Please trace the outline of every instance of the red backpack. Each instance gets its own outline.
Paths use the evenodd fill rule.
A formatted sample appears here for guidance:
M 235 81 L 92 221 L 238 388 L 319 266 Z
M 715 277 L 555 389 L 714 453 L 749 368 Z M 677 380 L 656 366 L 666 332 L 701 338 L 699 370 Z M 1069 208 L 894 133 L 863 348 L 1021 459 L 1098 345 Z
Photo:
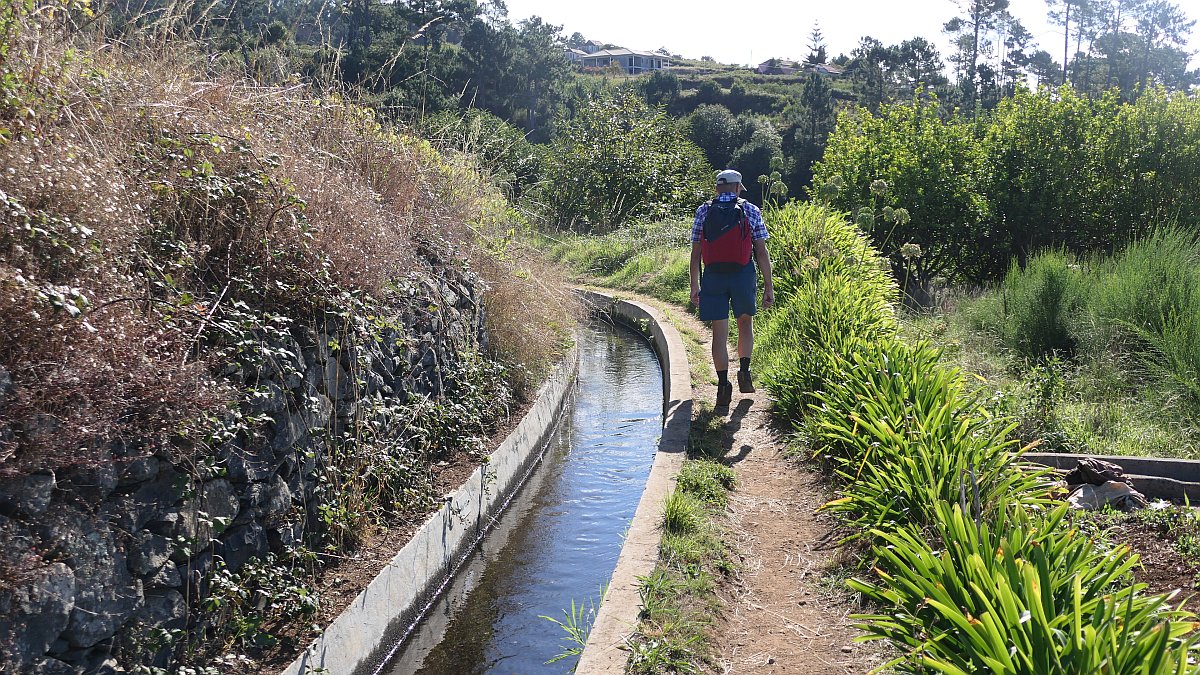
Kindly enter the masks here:
M 752 241 L 750 224 L 743 207 L 744 201 L 740 198 L 734 201 L 721 202 L 718 198 L 711 201 L 702 227 L 701 246 L 702 261 L 705 267 L 720 272 L 738 271 L 751 262 L 752 252 Z

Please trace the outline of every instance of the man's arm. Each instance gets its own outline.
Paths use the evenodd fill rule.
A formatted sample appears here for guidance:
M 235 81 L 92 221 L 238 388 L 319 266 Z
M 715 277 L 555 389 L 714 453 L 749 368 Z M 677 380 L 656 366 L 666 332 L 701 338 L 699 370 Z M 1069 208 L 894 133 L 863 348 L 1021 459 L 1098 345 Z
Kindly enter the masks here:
M 765 239 L 760 239 L 753 242 L 755 257 L 757 265 L 763 276 L 764 282 L 763 300 L 762 305 L 764 309 L 771 307 L 774 302 L 773 282 L 772 277 L 771 263 Z M 693 261 L 697 254 L 693 251 Z
M 699 283 L 701 263 L 701 242 L 693 242 L 691 251 L 690 262 L 690 272 L 691 300 L 694 306 L 699 306 L 699 292 L 700 288 Z

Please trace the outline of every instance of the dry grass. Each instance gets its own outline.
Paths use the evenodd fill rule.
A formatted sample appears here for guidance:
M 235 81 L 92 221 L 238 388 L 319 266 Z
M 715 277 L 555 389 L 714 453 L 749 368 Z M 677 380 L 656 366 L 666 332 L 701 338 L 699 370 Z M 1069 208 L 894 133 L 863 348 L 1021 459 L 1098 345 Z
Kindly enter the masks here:
M 231 390 L 212 376 L 210 344 L 220 341 L 218 320 L 233 303 L 301 318 L 345 308 L 346 298 L 386 315 L 395 282 L 447 265 L 470 265 L 485 278 L 492 348 L 516 373 L 516 385 L 527 389 L 560 351 L 577 307 L 558 279 L 530 255 L 495 243 L 509 216 L 499 192 L 464 165 L 449 164 L 426 143 L 380 123 L 370 112 L 331 95 L 318 96 L 304 87 L 267 88 L 209 71 L 203 56 L 177 46 L 70 43 L 53 29 L 28 23 L 0 67 L 30 77 L 17 103 L 0 104 L 0 127 L 10 130 L 0 145 L 0 365 L 14 380 L 12 396 L 0 396 L 0 473 L 23 473 L 97 460 L 115 440 L 137 438 L 146 452 L 166 440 L 183 423 L 234 399 Z

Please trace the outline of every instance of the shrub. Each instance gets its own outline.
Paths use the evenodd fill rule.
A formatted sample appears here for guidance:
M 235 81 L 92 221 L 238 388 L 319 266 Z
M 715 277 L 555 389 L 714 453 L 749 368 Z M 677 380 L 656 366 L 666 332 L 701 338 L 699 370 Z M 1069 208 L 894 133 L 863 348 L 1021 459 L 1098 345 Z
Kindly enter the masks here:
M 881 179 L 891 188 L 886 199 L 877 202 L 878 207 L 905 208 L 910 217 L 906 223 L 873 232 L 874 244 L 913 242 L 923 249 L 922 266 L 926 277 L 965 275 L 974 279 L 991 271 L 997 254 L 986 242 L 994 234 L 989 228 L 990 206 L 981 185 L 985 157 L 969 120 L 956 116 L 943 120 L 937 100 L 883 106 L 877 118 L 864 108 L 840 116 L 834 131 L 829 137 L 824 158 L 813 166 L 813 190 L 837 208 L 848 212 L 875 201 L 871 185 Z M 1008 252 L 998 254 L 1002 265 L 1008 263 Z
M 1064 522 L 1068 507 L 1063 504 L 1047 516 L 1030 515 L 1021 509 L 998 509 L 991 518 L 972 517 L 957 505 L 941 503 L 936 508 L 935 540 L 916 530 L 876 531 L 879 584 L 853 580 L 848 585 L 879 605 L 881 613 L 858 615 L 867 640 L 885 638 L 897 644 L 905 653 L 887 665 L 903 673 L 937 672 L 959 674 L 986 672 L 1038 675 L 1081 673 L 1190 673 L 1196 645 L 1191 613 L 1171 610 L 1168 597 L 1144 595 L 1145 584 L 1123 584 L 1139 559 L 1123 547 L 1108 551 Z
M 1135 355 L 1160 379 L 1173 383 L 1196 399 L 1200 399 L 1200 327 L 1195 319 L 1200 313 L 1200 233 L 1181 227 L 1163 227 L 1131 243 L 1110 259 L 1094 261 L 1086 294 L 1091 322 L 1081 336 L 1093 358 L 1103 358 L 1114 352 Z
M 635 220 L 649 221 L 691 213 L 709 192 L 714 175 L 702 152 L 686 138 L 685 131 L 662 111 L 649 108 L 641 99 L 629 92 L 592 98 L 572 119 L 564 121 L 557 133 L 546 162 L 545 173 L 547 182 L 538 198 L 547 207 L 550 224 L 560 228 L 603 232 Z
M 1113 94 L 1089 97 L 1064 87 L 1019 93 L 1001 101 L 992 114 L 980 119 L 943 115 L 938 101 L 915 101 L 883 106 L 876 117 L 863 108 L 840 117 L 823 159 L 814 166 L 814 192 L 846 211 L 870 202 L 870 183 L 882 179 L 893 188 L 889 206 L 906 208 L 912 219 L 891 232 L 891 240 L 921 244 L 923 275 L 989 281 L 1003 276 L 1012 257 L 1024 260 L 1038 250 L 1058 246 L 1079 255 L 1119 247 L 1158 224 L 1172 221 L 1194 226 L 1200 219 L 1200 205 L 1190 196 L 1200 176 L 1200 103 L 1185 92 L 1165 93 L 1151 88 L 1130 104 Z
M 782 414 L 797 422 L 813 400 L 813 393 L 821 390 L 838 368 L 834 357 L 848 349 L 893 335 L 897 330 L 893 306 L 896 290 L 880 256 L 859 232 L 842 217 L 821 207 L 794 203 L 768 214 L 769 238 L 778 307 L 769 314 L 761 326 L 758 353 L 766 386 L 772 393 Z
M 1084 299 L 1081 295 L 1081 274 L 1072 256 L 1061 250 L 1049 250 L 1034 256 L 1023 269 L 1014 261 L 1002 286 L 1004 316 L 1002 336 L 1007 345 L 1021 355 L 1036 359 L 1057 353 L 1068 355 L 1073 352 L 1076 342 L 1070 326 Z
M 772 311 L 761 330 L 757 359 L 761 363 L 764 383 L 773 396 L 779 412 L 795 424 L 799 422 L 816 396 L 840 371 L 837 355 L 874 341 L 890 338 L 897 329 L 888 304 L 855 284 L 855 279 L 842 273 L 823 276 L 820 281 L 782 300 L 782 305 Z
M 826 506 L 856 528 L 875 527 L 923 529 L 935 521 L 937 505 L 968 500 L 985 514 L 1012 504 L 1039 504 L 1048 490 L 1044 472 L 1019 464 L 1014 441 L 1008 440 L 1015 425 L 986 413 L 975 396 L 969 393 L 961 372 L 939 365 L 940 352 L 923 344 L 910 347 L 893 339 L 858 344 L 857 349 L 833 357 L 839 368 L 818 394 L 805 428 L 844 485 L 838 493 L 843 496 Z

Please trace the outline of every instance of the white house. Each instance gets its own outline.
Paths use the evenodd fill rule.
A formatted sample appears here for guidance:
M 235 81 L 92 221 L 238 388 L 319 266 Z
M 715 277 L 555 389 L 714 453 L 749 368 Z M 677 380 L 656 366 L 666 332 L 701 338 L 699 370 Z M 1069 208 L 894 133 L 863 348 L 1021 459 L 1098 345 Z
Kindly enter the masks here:
M 614 63 L 622 68 L 626 73 L 633 75 L 670 67 L 669 57 L 659 53 L 631 50 L 623 48 L 616 48 L 597 51 L 578 58 L 577 63 L 583 67 L 607 68 Z

